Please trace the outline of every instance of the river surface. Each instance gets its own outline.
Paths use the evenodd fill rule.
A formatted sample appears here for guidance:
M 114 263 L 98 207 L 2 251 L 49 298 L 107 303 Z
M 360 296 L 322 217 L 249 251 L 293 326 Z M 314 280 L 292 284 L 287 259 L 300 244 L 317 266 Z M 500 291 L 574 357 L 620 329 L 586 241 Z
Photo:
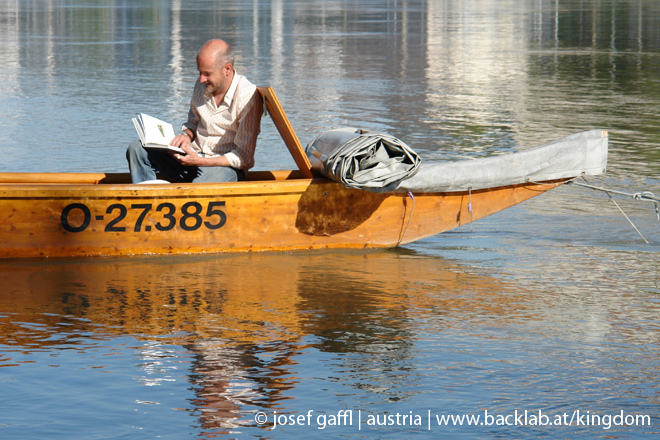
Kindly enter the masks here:
M 0 261 L 0 437 L 9 439 L 394 438 L 656 438 L 660 432 L 660 229 L 653 203 L 567 185 L 471 225 L 388 251 L 328 251 L 226 255 Z M 428 163 L 513 153 L 583 130 L 601 128 L 610 131 L 608 172 L 588 182 L 629 194 L 660 189 L 660 3 L 652 0 L 379 0 L 310 2 L 289 0 L 182 1 L 116 0 L 0 0 L 0 172 L 125 172 L 125 148 L 136 136 L 130 119 L 141 112 L 181 124 L 196 75 L 195 54 L 205 40 L 220 36 L 235 45 L 237 70 L 257 84 L 273 86 L 303 145 L 325 129 L 349 126 L 385 131 L 406 141 Z M 271 121 L 264 120 L 254 169 L 289 169 L 295 166 Z

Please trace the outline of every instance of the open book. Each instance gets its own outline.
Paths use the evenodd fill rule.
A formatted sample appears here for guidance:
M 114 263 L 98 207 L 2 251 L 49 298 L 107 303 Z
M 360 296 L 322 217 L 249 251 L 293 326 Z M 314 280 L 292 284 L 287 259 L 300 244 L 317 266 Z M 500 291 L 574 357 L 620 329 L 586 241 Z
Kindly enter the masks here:
M 168 123 L 142 113 L 136 118 L 131 118 L 134 124 L 142 144 L 146 148 L 165 150 L 170 150 L 182 154 L 186 154 L 182 149 L 169 145 L 171 141 L 175 136 L 172 125 Z

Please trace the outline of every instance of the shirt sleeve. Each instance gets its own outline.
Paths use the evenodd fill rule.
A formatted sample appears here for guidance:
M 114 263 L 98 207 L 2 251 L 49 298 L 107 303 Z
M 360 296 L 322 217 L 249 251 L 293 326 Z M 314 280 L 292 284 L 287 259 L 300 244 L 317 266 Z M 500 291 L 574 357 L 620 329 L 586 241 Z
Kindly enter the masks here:
M 247 169 L 251 168 L 254 164 L 254 157 L 257 138 L 260 133 L 260 124 L 263 111 L 263 107 L 261 95 L 256 89 L 248 103 L 239 115 L 239 120 L 238 129 L 234 141 L 235 148 L 225 155 L 227 159 L 234 168 Z
M 232 168 L 239 169 L 241 169 L 243 164 L 239 157 L 232 151 L 225 154 L 224 155 L 227 160 Z

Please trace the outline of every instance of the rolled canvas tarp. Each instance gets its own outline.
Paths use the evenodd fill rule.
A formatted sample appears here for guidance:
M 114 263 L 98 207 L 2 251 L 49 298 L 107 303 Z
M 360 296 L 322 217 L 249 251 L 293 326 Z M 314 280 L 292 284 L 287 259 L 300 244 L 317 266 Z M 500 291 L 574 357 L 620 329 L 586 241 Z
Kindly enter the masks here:
M 316 172 L 350 187 L 379 192 L 414 192 L 421 193 L 462 191 L 501 187 L 530 182 L 537 182 L 576 177 L 582 175 L 600 175 L 606 170 L 608 150 L 608 132 L 600 129 L 581 132 L 520 152 L 487 158 L 421 165 L 419 157 L 401 141 L 388 135 L 378 134 L 371 138 L 355 129 L 340 129 L 326 132 L 318 136 L 307 147 L 308 156 Z M 392 161 L 378 150 L 380 145 L 396 144 L 402 148 L 396 154 L 404 156 L 407 160 Z M 361 159 L 367 167 L 361 168 Z
M 366 133 L 359 129 L 350 128 L 327 131 L 319 135 L 307 146 L 306 151 L 314 170 L 324 176 L 341 183 L 347 187 L 375 191 L 388 190 L 402 181 L 413 176 L 418 170 L 422 160 L 413 150 L 400 140 L 390 135 L 379 133 Z
M 606 171 L 608 148 L 608 131 L 597 129 L 578 133 L 526 150 L 516 153 L 480 159 L 432 164 L 422 167 L 416 175 L 400 183 L 391 191 L 434 192 L 445 192 L 473 190 L 501 187 L 529 182 L 537 182 L 577 177 L 581 175 L 599 175 Z

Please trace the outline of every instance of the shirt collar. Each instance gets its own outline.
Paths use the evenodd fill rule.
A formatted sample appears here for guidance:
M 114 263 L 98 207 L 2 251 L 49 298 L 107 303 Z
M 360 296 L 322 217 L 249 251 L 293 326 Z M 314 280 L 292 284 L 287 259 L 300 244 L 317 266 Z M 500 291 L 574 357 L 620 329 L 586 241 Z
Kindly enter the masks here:
M 232 101 L 233 101 L 239 80 L 239 74 L 234 70 L 233 74 L 234 73 L 232 81 L 228 90 L 225 95 L 224 100 L 224 102 L 228 105 L 226 106 L 231 106 Z

